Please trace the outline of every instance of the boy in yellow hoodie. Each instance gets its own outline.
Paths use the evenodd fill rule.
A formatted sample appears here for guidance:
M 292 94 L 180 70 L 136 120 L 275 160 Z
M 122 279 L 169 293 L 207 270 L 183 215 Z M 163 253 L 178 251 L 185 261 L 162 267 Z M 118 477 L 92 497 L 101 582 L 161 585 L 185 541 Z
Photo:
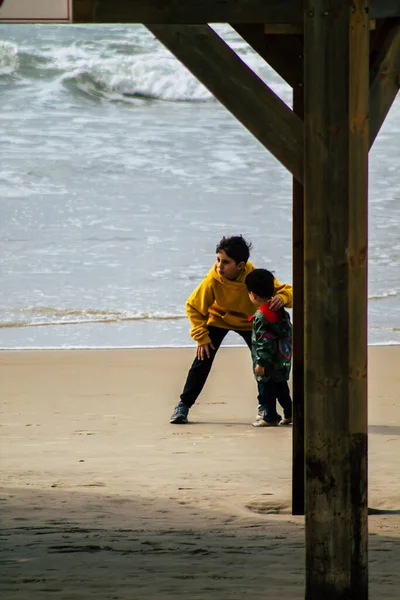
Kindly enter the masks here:
M 252 323 L 247 319 L 254 314 L 256 308 L 250 300 L 245 282 L 247 275 L 255 269 L 249 259 L 251 244 L 246 242 L 242 236 L 223 237 L 216 248 L 216 262 L 205 278 L 188 299 L 186 305 L 187 314 L 192 325 L 191 336 L 197 343 L 197 354 L 188 374 L 184 389 L 169 421 L 174 424 L 186 424 L 188 420 L 188 413 L 202 390 L 211 369 L 217 351 L 228 332 L 233 331 L 239 334 L 251 350 Z M 275 294 L 271 301 L 270 310 L 278 310 L 283 306 L 292 307 L 292 287 L 287 284 L 281 284 L 274 278 Z

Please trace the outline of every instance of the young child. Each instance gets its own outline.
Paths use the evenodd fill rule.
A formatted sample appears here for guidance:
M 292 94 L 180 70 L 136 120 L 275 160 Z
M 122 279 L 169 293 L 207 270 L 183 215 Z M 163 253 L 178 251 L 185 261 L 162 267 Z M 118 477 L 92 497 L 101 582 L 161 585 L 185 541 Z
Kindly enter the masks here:
M 251 302 L 258 308 L 254 316 L 248 319 L 253 320 L 252 339 L 252 355 L 254 371 L 258 386 L 259 396 L 259 403 L 257 420 L 252 425 L 256 427 L 262 427 L 282 425 L 288 425 L 292 423 L 292 403 L 288 383 L 291 366 L 292 344 L 292 327 L 288 312 L 282 308 L 273 312 L 269 306 L 274 295 L 274 274 L 264 269 L 256 269 L 248 274 L 245 281 Z M 284 413 L 283 420 L 276 411 L 276 398 L 283 409 Z
M 245 282 L 246 276 L 255 269 L 249 259 L 251 245 L 241 236 L 222 237 L 216 248 L 216 262 L 204 279 L 187 300 L 186 308 L 189 319 L 192 325 L 191 336 L 197 344 L 196 356 L 189 371 L 183 391 L 171 417 L 170 422 L 174 424 L 187 424 L 188 414 L 202 390 L 211 369 L 217 351 L 228 332 L 233 331 L 242 337 L 250 349 L 251 343 L 251 324 L 247 318 L 255 313 L 255 308 L 250 300 Z M 281 284 L 273 277 L 273 297 L 270 304 L 271 311 L 277 311 L 283 306 L 292 306 L 292 287 L 287 284 Z

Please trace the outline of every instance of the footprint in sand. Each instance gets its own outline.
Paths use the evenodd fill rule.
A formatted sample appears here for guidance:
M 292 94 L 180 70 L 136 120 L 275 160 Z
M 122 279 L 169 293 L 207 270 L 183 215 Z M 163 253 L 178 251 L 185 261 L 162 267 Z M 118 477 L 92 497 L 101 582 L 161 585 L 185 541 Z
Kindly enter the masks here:
M 91 483 L 83 484 L 80 486 L 78 487 L 106 487 L 106 484 L 102 482 L 93 482 Z
M 70 483 L 64 482 L 56 482 L 51 485 L 52 488 L 62 488 L 83 487 L 106 487 L 106 484 L 103 482 L 91 482 L 84 484 L 80 484 L 78 485 L 74 483 L 68 482 Z
M 289 502 L 279 502 L 253 501 L 246 505 L 245 504 L 246 508 L 250 510 L 259 514 L 285 514 L 290 513 L 290 509 Z

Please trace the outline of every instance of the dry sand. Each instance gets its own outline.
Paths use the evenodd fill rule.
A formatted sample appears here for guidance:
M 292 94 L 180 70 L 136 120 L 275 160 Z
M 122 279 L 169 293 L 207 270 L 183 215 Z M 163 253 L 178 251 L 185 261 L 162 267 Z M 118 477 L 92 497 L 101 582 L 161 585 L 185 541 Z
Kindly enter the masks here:
M 36 351 L 0 352 L 1 402 L 1 508 L 2 512 L 0 593 L 2 600 L 85 599 L 168 600 L 178 598 L 219 600 L 242 599 L 301 600 L 304 596 L 304 518 L 291 516 L 291 428 L 256 429 L 249 426 L 256 413 L 255 388 L 247 348 L 221 350 L 202 396 L 190 414 L 190 426 L 169 425 L 169 419 L 195 350 Z M 369 518 L 369 553 L 370 599 L 399 599 L 400 579 L 400 347 L 371 347 L 369 374 L 369 507 L 379 510 Z

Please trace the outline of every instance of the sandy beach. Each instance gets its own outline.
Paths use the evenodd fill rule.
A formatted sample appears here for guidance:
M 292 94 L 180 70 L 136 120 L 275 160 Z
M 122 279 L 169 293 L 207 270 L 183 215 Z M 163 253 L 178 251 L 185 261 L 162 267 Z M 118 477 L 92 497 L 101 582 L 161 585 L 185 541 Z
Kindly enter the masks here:
M 4 351 L 0 353 L 1 383 L 1 567 L 0 593 L 3 600 L 84 599 L 168 600 L 176 598 L 227 600 L 235 598 L 301 600 L 304 596 L 304 518 L 291 516 L 291 428 L 257 429 L 250 427 L 256 413 L 255 386 L 251 373 L 250 357 L 246 348 L 222 348 L 206 388 L 190 415 L 191 423 L 185 427 L 168 424 L 194 353 L 193 349 L 58 351 Z M 369 348 L 369 553 L 370 599 L 398 599 L 400 582 L 400 345 Z

